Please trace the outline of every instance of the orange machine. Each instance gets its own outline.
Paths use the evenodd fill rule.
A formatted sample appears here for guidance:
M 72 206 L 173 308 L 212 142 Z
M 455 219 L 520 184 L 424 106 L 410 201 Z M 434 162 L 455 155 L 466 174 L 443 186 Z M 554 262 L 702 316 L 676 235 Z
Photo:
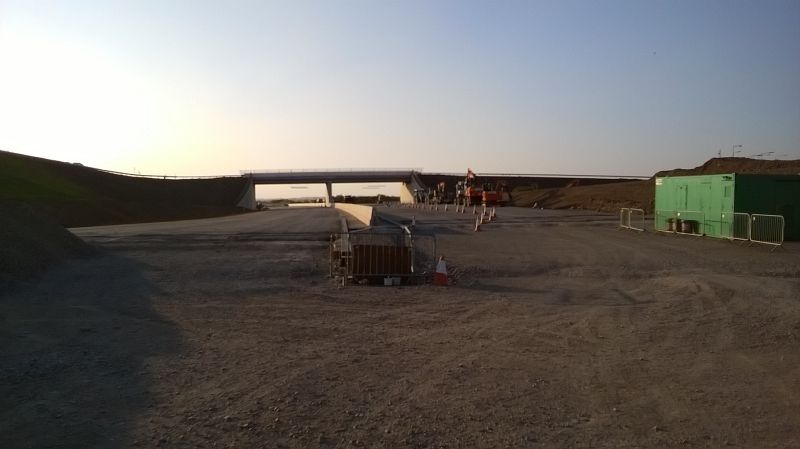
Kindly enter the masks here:
M 497 205 L 501 206 L 505 206 L 511 199 L 507 183 L 501 180 L 494 183 L 487 183 L 483 185 L 483 188 L 481 200 L 482 204 L 489 206 Z
M 469 168 L 464 182 L 464 194 L 467 206 L 481 204 L 483 197 L 483 186 L 477 182 L 477 175 Z

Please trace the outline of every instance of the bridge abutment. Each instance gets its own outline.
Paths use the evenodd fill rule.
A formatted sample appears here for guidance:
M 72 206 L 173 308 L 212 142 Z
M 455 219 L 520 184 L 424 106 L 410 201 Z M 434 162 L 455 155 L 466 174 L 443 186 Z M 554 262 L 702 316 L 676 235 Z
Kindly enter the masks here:
M 257 208 L 256 198 L 255 191 L 255 184 L 252 180 L 248 180 L 248 184 L 243 192 L 240 200 L 236 207 L 244 208 L 250 210 L 256 210 Z
M 412 186 L 408 183 L 402 182 L 400 189 L 400 202 L 403 204 L 411 204 L 415 203 L 416 199 Z

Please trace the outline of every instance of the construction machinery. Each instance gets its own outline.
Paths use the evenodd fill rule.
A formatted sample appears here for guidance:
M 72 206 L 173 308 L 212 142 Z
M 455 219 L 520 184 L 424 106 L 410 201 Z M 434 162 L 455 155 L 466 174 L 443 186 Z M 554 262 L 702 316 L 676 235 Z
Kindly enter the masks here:
M 456 184 L 456 198 L 458 204 L 466 204 L 467 206 L 483 204 L 489 206 L 497 205 L 504 206 L 511 201 L 510 190 L 506 181 L 502 180 L 494 182 L 480 182 L 476 174 L 469 168 L 465 180 Z
M 478 183 L 477 176 L 469 167 L 463 184 L 464 192 L 464 201 L 467 206 L 481 204 L 483 200 L 483 185 Z
M 504 206 L 511 201 L 511 197 L 507 183 L 502 180 L 492 183 L 487 183 L 483 184 L 483 188 L 481 200 L 482 204 L 489 206 L 499 205 L 500 206 Z

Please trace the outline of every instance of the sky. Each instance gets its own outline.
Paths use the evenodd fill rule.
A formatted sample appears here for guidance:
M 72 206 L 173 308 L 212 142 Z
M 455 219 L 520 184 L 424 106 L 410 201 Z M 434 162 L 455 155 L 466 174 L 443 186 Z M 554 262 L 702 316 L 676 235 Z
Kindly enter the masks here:
M 460 173 L 469 167 L 479 173 L 554 173 L 594 175 L 651 175 L 658 170 L 699 165 L 719 153 L 800 159 L 800 1 L 680 1 L 537 1 L 337 0 L 315 1 L 89 1 L 0 0 L 0 149 L 124 172 L 164 175 L 231 175 L 243 170 L 333 168 L 407 168 Z

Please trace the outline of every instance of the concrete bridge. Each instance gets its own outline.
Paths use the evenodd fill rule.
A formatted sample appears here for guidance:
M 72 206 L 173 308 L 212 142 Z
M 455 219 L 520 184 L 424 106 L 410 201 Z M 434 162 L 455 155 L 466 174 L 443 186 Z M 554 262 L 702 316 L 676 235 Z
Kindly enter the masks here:
M 241 175 L 250 179 L 248 190 L 244 194 L 238 206 L 252 209 L 256 209 L 255 185 L 262 184 L 326 184 L 326 206 L 333 205 L 332 183 L 366 183 L 397 182 L 401 183 L 400 196 L 401 202 L 414 202 L 414 190 L 426 188 L 420 178 L 420 172 L 412 169 L 387 169 L 383 170 L 369 169 L 333 169 L 329 170 L 282 170 L 260 171 L 243 171 Z

